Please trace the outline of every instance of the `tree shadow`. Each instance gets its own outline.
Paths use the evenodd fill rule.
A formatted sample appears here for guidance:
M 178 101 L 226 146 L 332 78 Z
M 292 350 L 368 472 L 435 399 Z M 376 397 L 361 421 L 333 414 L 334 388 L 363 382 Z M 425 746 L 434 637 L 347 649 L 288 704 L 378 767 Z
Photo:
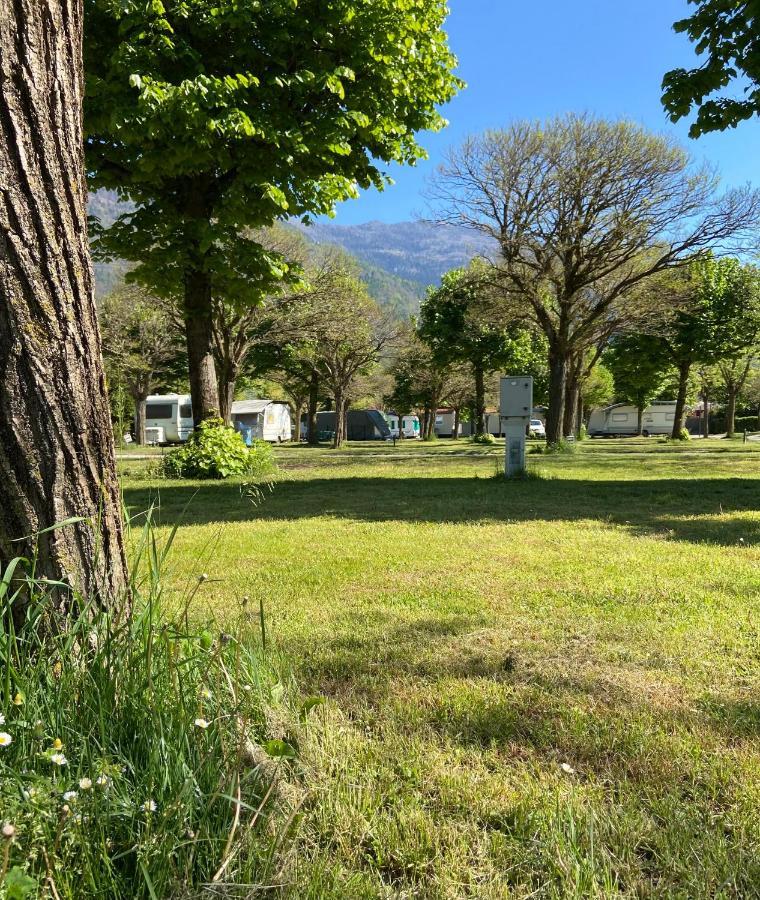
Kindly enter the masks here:
M 745 478 L 647 479 L 621 480 L 541 479 L 507 482 L 498 478 L 365 477 L 354 476 L 277 482 L 254 503 L 238 483 L 189 484 L 169 482 L 159 488 L 127 487 L 123 494 L 129 511 L 138 513 L 157 503 L 156 518 L 163 524 L 199 524 L 264 520 L 294 521 L 325 516 L 359 521 L 447 523 L 494 522 L 508 523 L 595 520 L 627 528 L 639 535 L 725 546 L 757 545 L 760 541 L 760 519 L 734 518 L 726 514 L 760 510 L 760 479 Z

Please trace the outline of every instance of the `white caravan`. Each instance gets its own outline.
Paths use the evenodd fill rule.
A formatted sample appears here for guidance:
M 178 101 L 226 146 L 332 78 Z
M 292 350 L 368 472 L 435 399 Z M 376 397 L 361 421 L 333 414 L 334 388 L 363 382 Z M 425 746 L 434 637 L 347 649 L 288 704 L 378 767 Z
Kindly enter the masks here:
M 634 436 L 638 434 L 638 412 L 635 406 L 627 404 L 615 404 L 608 407 L 596 410 L 591 414 L 588 425 L 588 433 L 589 437 L 608 436 Z M 642 412 L 642 435 L 646 437 L 653 435 L 671 435 L 675 418 L 675 401 L 655 401 Z
M 255 400 L 233 402 L 231 409 L 232 426 L 243 435 L 245 441 L 249 445 L 255 440 L 263 440 L 269 442 L 278 443 L 292 440 L 292 424 L 289 404 L 284 402 L 261 399 Z
M 160 445 L 186 442 L 193 429 L 193 419 L 190 395 L 169 394 L 148 396 L 145 409 L 145 431 L 147 443 Z
M 421 438 L 420 427 L 420 421 L 418 415 L 406 415 L 401 418 L 401 427 L 404 438 L 417 439 Z M 399 416 L 393 413 L 390 413 L 385 415 L 392 438 L 398 438 L 402 435 L 399 426 Z

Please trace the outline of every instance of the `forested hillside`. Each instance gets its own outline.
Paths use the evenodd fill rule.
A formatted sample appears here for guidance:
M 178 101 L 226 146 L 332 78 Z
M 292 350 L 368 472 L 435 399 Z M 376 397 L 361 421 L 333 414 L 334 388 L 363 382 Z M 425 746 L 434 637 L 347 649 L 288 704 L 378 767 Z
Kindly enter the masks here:
M 320 222 L 309 226 L 297 225 L 300 230 L 316 243 L 337 245 L 356 259 L 361 275 L 371 294 L 381 305 L 392 308 L 402 319 L 416 313 L 427 286 L 438 283 L 442 275 L 452 268 L 467 264 L 482 248 L 477 239 L 467 232 L 451 227 L 438 227 L 427 223 L 407 222 L 392 224 L 373 222 L 355 226 L 342 226 L 327 222 Z M 113 192 L 98 191 L 90 199 L 90 214 L 106 226 L 112 223 L 124 207 Z M 127 269 L 126 262 L 95 263 L 96 292 L 100 296 L 109 292 L 120 283 Z

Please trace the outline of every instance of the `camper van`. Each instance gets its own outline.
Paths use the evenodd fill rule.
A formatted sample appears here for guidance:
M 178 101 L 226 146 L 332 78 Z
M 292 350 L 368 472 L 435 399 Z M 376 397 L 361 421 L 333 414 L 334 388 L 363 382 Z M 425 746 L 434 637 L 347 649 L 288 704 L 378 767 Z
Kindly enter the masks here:
M 615 404 L 608 407 L 596 410 L 591 414 L 588 425 L 588 435 L 592 437 L 607 436 L 634 436 L 638 434 L 638 412 L 635 406 L 627 404 Z M 675 401 L 655 401 L 642 412 L 642 435 L 646 437 L 653 435 L 667 435 L 672 432 L 675 416 Z
M 284 402 L 261 399 L 261 400 L 240 401 L 232 403 L 231 416 L 233 427 L 241 433 L 247 445 L 251 445 L 254 440 L 261 440 L 274 443 L 279 443 L 292 440 L 292 423 L 289 405 Z
M 389 413 L 385 416 L 392 438 L 398 438 L 402 436 L 405 438 L 418 439 L 421 437 L 420 428 L 420 421 L 418 415 L 406 415 L 401 418 L 401 429 L 399 426 L 399 417 L 394 413 Z
M 147 397 L 145 412 L 145 427 L 146 441 L 151 444 L 165 445 L 185 442 L 193 430 L 193 420 L 191 400 L 190 395 L 167 394 L 169 395 L 152 395 Z
M 381 440 L 386 441 L 391 439 L 391 432 L 383 413 L 375 409 L 367 409 L 363 410 L 349 410 L 346 417 L 347 430 L 346 439 L 351 440 Z M 335 412 L 325 411 L 317 413 L 317 429 L 320 435 L 333 435 L 335 431 Z

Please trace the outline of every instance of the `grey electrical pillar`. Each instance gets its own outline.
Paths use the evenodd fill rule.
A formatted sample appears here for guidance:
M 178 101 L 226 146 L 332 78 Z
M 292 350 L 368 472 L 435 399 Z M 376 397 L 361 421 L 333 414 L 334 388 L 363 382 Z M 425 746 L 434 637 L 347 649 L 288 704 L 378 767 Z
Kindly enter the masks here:
M 505 436 L 505 473 L 506 477 L 525 471 L 525 449 L 526 433 L 533 407 L 533 379 L 529 376 L 511 376 L 500 378 L 500 419 Z

